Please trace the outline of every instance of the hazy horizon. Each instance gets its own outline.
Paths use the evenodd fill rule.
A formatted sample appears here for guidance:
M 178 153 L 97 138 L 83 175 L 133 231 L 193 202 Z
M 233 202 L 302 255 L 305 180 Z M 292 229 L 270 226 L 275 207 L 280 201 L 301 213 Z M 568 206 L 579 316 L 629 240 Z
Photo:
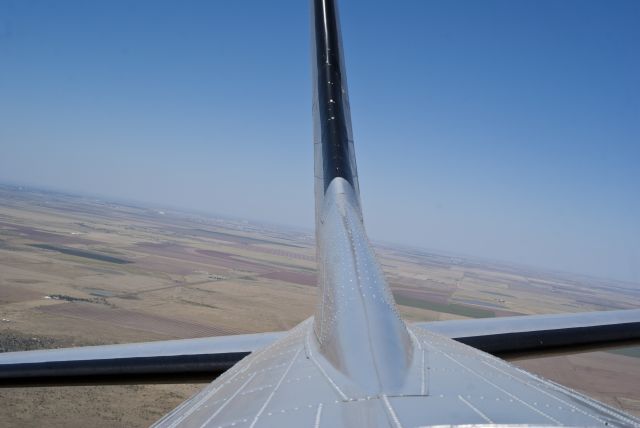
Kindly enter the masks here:
M 308 234 L 310 239 L 315 239 L 313 226 L 300 226 L 266 221 L 260 218 L 240 217 L 219 212 L 210 211 L 191 208 L 172 206 L 162 202 L 144 201 L 113 196 L 77 192 L 56 188 L 50 188 L 36 184 L 9 182 L 0 182 L 0 186 L 15 187 L 23 190 L 66 195 L 73 197 L 82 198 L 103 202 L 123 205 L 166 213 L 176 213 L 183 215 L 205 216 L 211 219 L 228 221 L 240 223 L 247 222 L 253 226 L 262 226 L 271 229 L 285 229 L 289 232 Z M 374 245 L 392 246 L 399 250 L 408 249 L 434 253 L 440 256 L 467 259 L 468 261 L 498 263 L 514 267 L 538 270 L 543 272 L 576 276 L 581 276 L 597 280 L 612 281 L 640 287 L 640 282 L 610 277 L 606 277 L 552 268 L 548 266 L 530 265 L 511 260 L 501 259 L 494 259 L 480 255 L 474 255 L 417 245 L 398 242 L 393 240 L 379 239 L 369 236 Z
M 640 1 L 455 2 L 414 0 L 400 3 L 340 2 L 354 133 L 366 227 L 371 239 L 555 270 L 640 283 L 640 54 Z M 0 181 L 202 211 L 296 227 L 313 228 L 313 170 L 308 2 L 284 0 L 280 8 L 264 2 L 178 4 L 172 1 L 138 2 L 0 2 Z

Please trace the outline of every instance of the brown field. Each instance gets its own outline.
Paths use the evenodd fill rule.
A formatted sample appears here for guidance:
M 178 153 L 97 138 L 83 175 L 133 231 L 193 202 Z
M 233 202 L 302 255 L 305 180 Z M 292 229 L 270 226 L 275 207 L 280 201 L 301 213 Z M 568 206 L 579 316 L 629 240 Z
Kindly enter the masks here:
M 277 281 L 280 281 L 315 287 L 317 284 L 317 276 L 314 274 L 302 272 L 288 271 L 276 271 L 260 275 L 260 277 Z
M 23 287 L 3 284 L 0 288 L 0 303 L 11 303 L 34 300 L 41 297 L 41 294 L 35 291 L 26 289 Z M 19 281 L 15 283 L 20 284 Z
M 289 329 L 313 314 L 316 303 L 316 278 L 312 235 L 252 223 L 114 203 L 94 199 L 0 186 L 0 349 L 13 350 L 130 342 L 283 330 Z M 471 317 L 585 311 L 635 307 L 640 299 L 637 285 L 437 254 L 417 249 L 380 245 L 375 247 L 404 317 L 412 322 Z M 144 385 L 124 386 L 0 389 L 0 426 L 41 426 L 44 419 L 49 426 L 131 427 L 148 425 L 197 391 L 200 385 Z M 595 353 L 516 362 L 522 366 L 636 414 L 640 414 L 640 358 L 608 353 Z
M 615 354 L 607 352 L 594 352 L 580 354 L 549 357 L 518 361 L 515 364 L 529 371 L 584 393 L 603 402 L 615 407 L 624 409 L 633 414 L 640 415 L 640 359 Z
M 65 304 L 52 305 L 40 307 L 39 311 L 57 316 L 102 322 L 129 329 L 153 333 L 160 335 L 165 335 L 169 338 L 186 338 L 216 336 L 245 333 L 246 331 L 235 329 L 234 330 L 204 325 L 186 321 L 182 321 L 175 318 L 170 318 L 122 309 L 117 309 L 86 303 L 63 303 Z

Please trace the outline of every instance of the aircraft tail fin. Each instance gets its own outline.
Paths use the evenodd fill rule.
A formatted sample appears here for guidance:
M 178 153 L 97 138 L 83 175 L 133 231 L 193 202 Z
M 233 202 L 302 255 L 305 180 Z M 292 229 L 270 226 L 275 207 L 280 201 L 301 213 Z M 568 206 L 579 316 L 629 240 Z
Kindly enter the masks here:
M 359 189 L 352 133 L 349 101 L 337 7 L 334 1 L 320 1 L 312 0 L 312 49 L 314 144 L 316 191 L 316 211 L 320 207 L 325 192 L 334 178 L 339 177 L 350 183 L 358 197 Z
M 335 0 L 312 0 L 313 88 L 317 257 L 321 295 L 314 320 L 314 330 L 319 353 L 325 357 L 331 365 L 369 393 L 401 391 L 406 382 L 412 361 L 413 345 L 407 329 L 396 308 L 394 300 L 364 230 L 352 133 L 346 76 L 337 8 Z

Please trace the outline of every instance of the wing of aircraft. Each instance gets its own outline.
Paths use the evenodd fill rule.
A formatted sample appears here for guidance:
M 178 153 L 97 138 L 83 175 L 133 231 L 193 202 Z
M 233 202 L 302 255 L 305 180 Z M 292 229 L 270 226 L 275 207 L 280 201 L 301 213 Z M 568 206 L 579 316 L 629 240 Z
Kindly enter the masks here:
M 338 15 L 335 0 L 312 0 L 313 70 L 313 100 L 317 254 L 320 297 L 314 316 L 287 332 L 0 354 L 0 381 L 5 385 L 178 381 L 186 379 L 215 380 L 154 425 L 160 427 L 308 427 L 525 426 L 640 426 L 640 420 L 581 394 L 517 368 L 496 356 L 573 350 L 588 347 L 635 343 L 640 340 L 640 310 L 407 324 L 402 319 L 367 238 L 363 224 Z

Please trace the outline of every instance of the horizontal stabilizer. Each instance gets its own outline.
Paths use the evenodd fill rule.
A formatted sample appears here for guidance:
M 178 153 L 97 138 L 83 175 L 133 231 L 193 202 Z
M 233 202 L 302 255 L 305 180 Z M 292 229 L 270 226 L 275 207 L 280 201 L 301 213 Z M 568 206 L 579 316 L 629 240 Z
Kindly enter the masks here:
M 441 334 L 478 349 L 503 358 L 513 359 L 540 356 L 557 353 L 572 353 L 621 346 L 632 346 L 640 343 L 640 309 L 578 313 L 521 316 L 429 322 L 414 324 L 432 332 Z
M 125 344 L 4 353 L 0 355 L 0 387 L 28 386 L 164 383 L 210 382 L 250 353 L 272 343 L 284 335 L 282 333 L 253 334 Z
M 266 333 L 151 342 L 4 353 L 0 355 L 0 387 L 29 386 L 210 382 L 250 353 L 269 345 L 284 336 L 285 332 Z M 415 323 L 414 325 L 453 339 L 494 355 L 507 358 L 532 357 L 556 353 L 570 353 L 588 350 L 640 344 L 640 309 L 566 314 L 538 315 Z

